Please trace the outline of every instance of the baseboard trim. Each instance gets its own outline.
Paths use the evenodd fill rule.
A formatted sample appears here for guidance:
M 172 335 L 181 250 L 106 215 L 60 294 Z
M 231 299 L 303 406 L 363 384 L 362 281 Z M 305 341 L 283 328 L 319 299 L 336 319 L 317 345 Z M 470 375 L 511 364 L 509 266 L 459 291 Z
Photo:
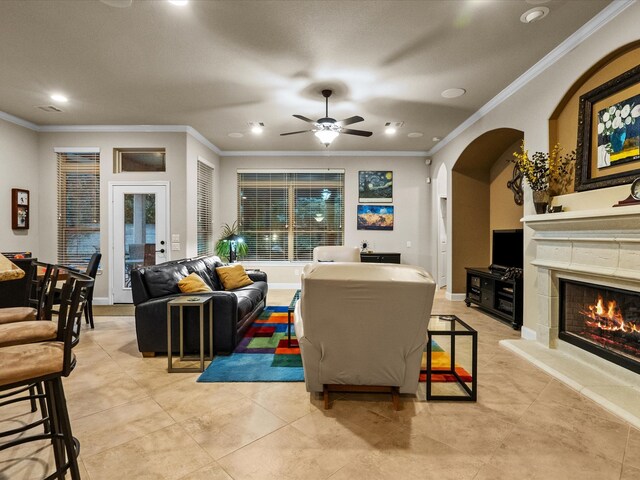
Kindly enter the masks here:
M 521 329 L 521 338 L 525 339 L 526 340 L 534 340 L 534 342 L 537 338 L 537 332 L 534 330 L 524 326 L 522 326 Z
M 447 300 L 452 301 L 464 301 L 466 297 L 466 294 L 460 293 L 454 293 L 446 292 L 445 297 Z
M 109 299 L 108 297 L 93 297 L 93 299 L 92 301 L 94 305 L 112 305 L 112 303 Z

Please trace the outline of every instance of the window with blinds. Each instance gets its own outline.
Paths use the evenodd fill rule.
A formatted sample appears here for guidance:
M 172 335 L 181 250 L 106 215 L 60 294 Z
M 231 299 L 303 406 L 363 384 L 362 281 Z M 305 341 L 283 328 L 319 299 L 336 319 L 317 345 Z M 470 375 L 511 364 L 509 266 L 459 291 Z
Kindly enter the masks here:
M 198 255 L 214 255 L 213 224 L 213 168 L 202 162 L 198 162 L 197 171 L 197 251 Z
M 238 171 L 238 215 L 239 231 L 248 246 L 248 254 L 244 259 L 259 261 L 307 261 L 312 259 L 313 247 L 323 245 L 342 245 L 344 238 L 344 170 L 301 170 L 276 172 L 256 171 Z
M 86 152 L 57 152 L 58 224 L 58 263 L 84 269 L 88 263 L 93 253 L 100 252 L 100 166 L 99 151 Z

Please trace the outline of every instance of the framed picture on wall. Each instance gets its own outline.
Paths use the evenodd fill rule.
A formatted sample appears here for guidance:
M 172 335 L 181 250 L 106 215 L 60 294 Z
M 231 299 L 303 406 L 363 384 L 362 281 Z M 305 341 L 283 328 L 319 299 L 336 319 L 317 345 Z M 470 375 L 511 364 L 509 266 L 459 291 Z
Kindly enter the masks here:
M 393 171 L 359 171 L 358 185 L 359 189 L 359 203 L 393 203 Z
M 393 230 L 394 224 L 394 207 L 390 205 L 357 205 L 357 230 Z
M 577 192 L 630 183 L 640 175 L 640 65 L 582 95 L 579 102 L 578 135 L 575 186 Z
M 12 191 L 12 199 L 11 203 L 12 207 L 12 229 L 29 229 L 29 208 L 30 198 L 28 190 L 14 188 Z

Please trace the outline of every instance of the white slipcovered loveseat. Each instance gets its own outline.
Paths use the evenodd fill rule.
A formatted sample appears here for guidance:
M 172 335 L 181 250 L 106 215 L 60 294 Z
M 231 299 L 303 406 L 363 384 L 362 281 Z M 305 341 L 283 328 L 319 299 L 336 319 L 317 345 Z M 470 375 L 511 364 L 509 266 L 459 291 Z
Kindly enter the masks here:
M 326 392 L 325 385 L 346 385 L 399 387 L 400 393 L 415 393 L 417 389 L 422 355 L 426 342 L 426 332 L 435 292 L 435 282 L 423 268 L 407 265 L 356 263 L 313 263 L 305 266 L 302 276 L 302 293 L 295 310 L 294 325 L 302 356 L 306 386 L 309 392 Z

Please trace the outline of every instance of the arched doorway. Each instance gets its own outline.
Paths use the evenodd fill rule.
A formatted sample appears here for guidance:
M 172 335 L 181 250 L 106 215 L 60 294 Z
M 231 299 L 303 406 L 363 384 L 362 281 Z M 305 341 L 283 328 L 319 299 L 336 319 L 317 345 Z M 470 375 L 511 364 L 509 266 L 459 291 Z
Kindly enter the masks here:
M 449 242 L 448 227 L 448 173 L 445 165 L 441 163 L 436 178 L 437 214 L 438 229 L 437 280 L 438 287 L 442 288 L 447 285 L 448 269 L 449 262 L 448 261 Z
M 465 267 L 488 267 L 491 262 L 491 231 L 495 229 L 519 228 L 523 211 L 522 206 L 516 205 L 512 194 L 506 185 L 512 174 L 513 167 L 509 162 L 513 152 L 519 148 L 525 134 L 521 131 L 509 128 L 502 128 L 486 132 L 472 141 L 462 153 L 451 170 L 451 194 L 449 198 L 451 221 L 450 249 L 451 267 L 451 280 L 447 289 L 454 299 L 462 299 L 466 288 L 466 280 Z

